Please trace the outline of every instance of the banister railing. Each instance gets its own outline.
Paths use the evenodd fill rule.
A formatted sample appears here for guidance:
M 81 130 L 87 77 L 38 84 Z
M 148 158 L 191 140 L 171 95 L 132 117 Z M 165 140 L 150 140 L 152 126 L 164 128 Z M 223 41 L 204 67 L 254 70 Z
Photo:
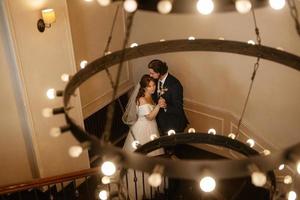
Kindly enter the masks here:
M 1 186 L 0 187 L 0 195 L 10 193 L 27 190 L 32 188 L 36 188 L 55 184 L 73 180 L 83 178 L 94 175 L 97 175 L 99 172 L 99 167 L 95 167 L 95 168 L 86 169 L 75 172 L 63 174 L 61 175 L 51 177 L 43 178 L 38 179 L 26 182 L 19 183 Z

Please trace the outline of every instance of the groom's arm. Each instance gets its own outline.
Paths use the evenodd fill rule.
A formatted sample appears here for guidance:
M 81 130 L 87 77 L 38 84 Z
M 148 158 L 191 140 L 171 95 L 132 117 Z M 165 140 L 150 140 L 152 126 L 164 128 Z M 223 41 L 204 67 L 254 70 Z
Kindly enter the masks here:
M 179 115 L 180 114 L 182 113 L 183 107 L 183 89 L 182 85 L 178 82 L 173 86 L 172 90 L 168 91 L 169 92 L 171 93 L 171 102 L 167 102 L 166 113 Z

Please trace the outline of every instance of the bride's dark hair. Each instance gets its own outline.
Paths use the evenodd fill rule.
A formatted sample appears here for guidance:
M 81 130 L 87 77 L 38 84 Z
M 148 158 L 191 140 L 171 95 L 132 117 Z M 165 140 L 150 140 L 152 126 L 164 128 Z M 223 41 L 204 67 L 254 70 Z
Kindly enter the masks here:
M 144 75 L 143 75 L 139 83 L 140 84 L 140 88 L 136 97 L 136 101 L 138 105 L 139 103 L 139 99 L 140 97 L 144 97 L 145 95 L 145 88 L 149 86 L 149 85 L 152 80 L 155 84 L 155 79 L 154 79 L 147 74 L 146 74 Z

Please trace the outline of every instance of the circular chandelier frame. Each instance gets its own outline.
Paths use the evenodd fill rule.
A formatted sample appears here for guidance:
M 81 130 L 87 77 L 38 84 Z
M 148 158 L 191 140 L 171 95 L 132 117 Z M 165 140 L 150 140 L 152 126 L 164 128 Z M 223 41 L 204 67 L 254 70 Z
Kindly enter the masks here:
M 164 174 L 170 177 L 199 180 L 203 170 L 208 171 L 218 179 L 235 178 L 249 176 L 251 173 L 249 166 L 254 164 L 263 172 L 271 171 L 282 163 L 295 162 L 291 158 L 295 155 L 299 155 L 300 147 L 300 143 L 289 148 L 277 152 L 267 156 L 259 155 L 255 150 L 248 147 L 241 151 L 239 142 L 223 136 L 193 133 L 189 134 L 179 134 L 161 137 L 140 147 L 136 152 L 146 153 L 155 149 L 176 144 L 202 142 L 211 144 L 224 146 L 242 153 L 250 157 L 240 160 L 174 160 L 151 157 L 137 153 L 126 152 L 114 146 L 99 141 L 96 137 L 89 135 L 68 115 L 70 98 L 81 84 L 95 74 L 120 62 L 151 55 L 175 52 L 194 51 L 206 51 L 232 53 L 261 58 L 285 65 L 296 70 L 300 71 L 300 57 L 284 51 L 261 45 L 254 45 L 236 41 L 217 40 L 209 39 L 198 39 L 194 40 L 174 40 L 144 44 L 133 48 L 127 48 L 110 54 L 97 59 L 75 74 L 66 86 L 63 97 L 65 118 L 73 135 L 79 142 L 88 144 L 92 154 L 106 156 L 118 157 L 123 167 L 130 168 L 150 173 L 158 165 L 164 166 Z M 299 181 L 295 181 L 295 189 L 300 190 Z M 182 173 L 182 169 L 185 169 L 185 173 Z

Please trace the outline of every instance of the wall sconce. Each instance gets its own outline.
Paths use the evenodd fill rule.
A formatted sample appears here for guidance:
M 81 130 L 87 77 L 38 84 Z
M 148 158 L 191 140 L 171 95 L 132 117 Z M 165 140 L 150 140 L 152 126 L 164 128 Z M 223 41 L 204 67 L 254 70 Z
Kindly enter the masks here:
M 55 12 L 54 9 L 45 9 L 43 10 L 42 11 L 42 19 L 39 19 L 37 23 L 37 27 L 40 32 L 44 32 L 45 28 L 50 28 L 52 23 L 54 23 L 56 20 Z

